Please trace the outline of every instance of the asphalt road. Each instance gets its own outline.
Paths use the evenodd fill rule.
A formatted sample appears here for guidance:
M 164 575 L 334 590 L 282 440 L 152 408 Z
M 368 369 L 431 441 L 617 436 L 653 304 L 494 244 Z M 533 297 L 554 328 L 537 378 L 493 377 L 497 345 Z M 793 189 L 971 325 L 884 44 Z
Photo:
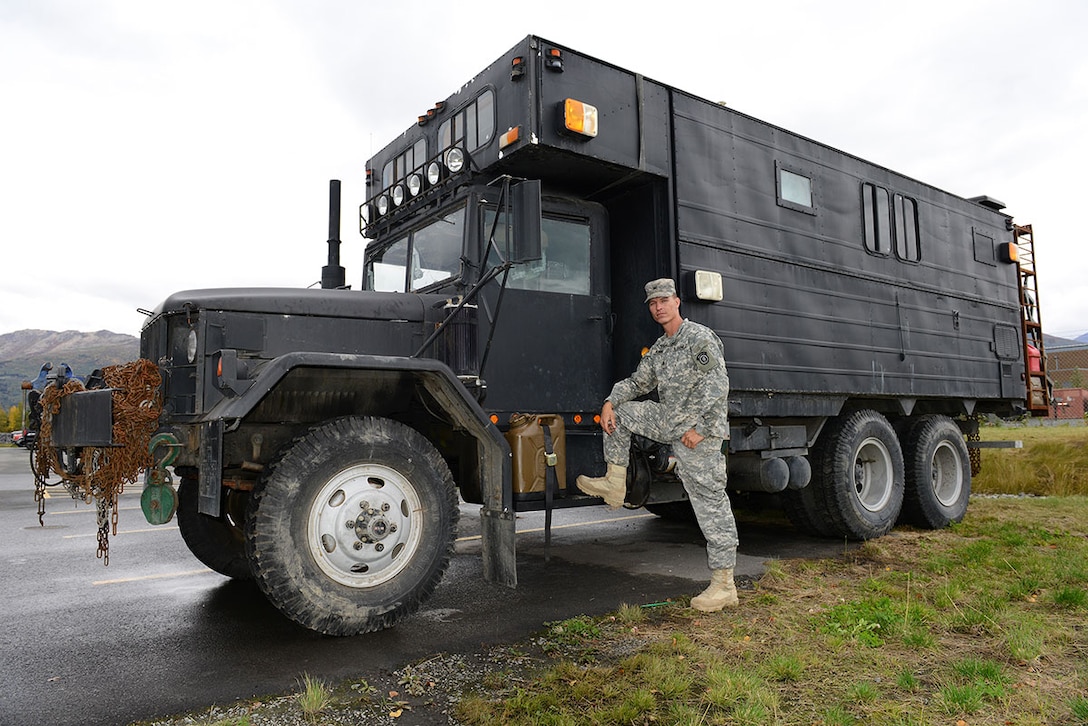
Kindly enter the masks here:
M 472 652 L 481 647 L 516 641 L 542 629 L 544 622 L 607 612 L 625 604 L 643 604 L 700 591 L 708 577 L 703 540 L 697 526 L 665 521 L 642 510 L 610 511 L 601 506 L 554 512 L 551 558 L 545 561 L 541 513 L 529 513 L 519 517 L 519 586 L 514 589 L 483 582 L 479 548 L 478 505 L 463 505 L 457 552 L 443 582 L 421 611 L 386 631 L 349 638 L 324 638 L 282 618 L 252 585 L 231 581 L 204 568 L 186 549 L 175 522 L 155 528 L 145 523 L 136 490 L 121 496 L 118 535 L 111 537 L 109 566 L 96 559 L 95 507 L 71 500 L 60 486 L 50 491 L 44 526 L 39 527 L 26 451 L 0 447 L 0 589 L 7 626 L 0 637 L 0 725 L 124 724 L 264 694 L 294 690 L 301 673 L 330 680 L 393 670 L 437 653 Z M 741 518 L 738 574 L 757 577 L 769 558 L 822 555 L 841 550 L 842 544 L 803 537 L 790 528 L 747 523 Z

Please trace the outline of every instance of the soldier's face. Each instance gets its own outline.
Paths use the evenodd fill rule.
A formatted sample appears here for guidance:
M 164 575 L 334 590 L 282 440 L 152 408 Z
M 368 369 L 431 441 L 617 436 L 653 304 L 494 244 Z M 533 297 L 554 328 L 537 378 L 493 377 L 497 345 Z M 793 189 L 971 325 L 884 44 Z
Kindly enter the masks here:
M 679 317 L 680 298 L 675 296 L 652 298 L 648 304 L 649 310 L 654 320 L 659 324 L 665 326 L 674 320 Z

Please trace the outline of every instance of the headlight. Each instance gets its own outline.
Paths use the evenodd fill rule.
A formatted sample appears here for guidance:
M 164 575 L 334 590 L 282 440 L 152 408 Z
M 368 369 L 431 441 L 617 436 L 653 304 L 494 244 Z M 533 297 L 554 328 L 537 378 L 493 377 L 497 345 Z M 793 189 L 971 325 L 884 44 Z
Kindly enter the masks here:
M 388 213 L 390 205 L 390 199 L 388 195 L 384 194 L 378 198 L 377 205 L 377 211 L 380 217 Z
M 190 329 L 186 341 L 186 355 L 188 363 L 193 364 L 196 358 L 198 346 L 198 341 L 197 334 L 195 329 Z
M 404 203 L 406 196 L 405 187 L 401 184 L 397 184 L 392 191 L 392 198 L 394 206 L 400 207 Z
M 428 184 L 432 186 L 438 183 L 441 178 L 441 167 L 439 163 L 435 161 L 431 161 L 426 168 L 426 176 Z
M 455 174 L 460 172 L 464 166 L 465 158 L 463 150 L 457 147 L 448 150 L 445 155 L 444 161 L 445 165 L 450 172 Z
M 422 179 L 418 173 L 414 173 L 409 175 L 406 181 L 409 193 L 413 197 L 418 196 L 422 190 Z

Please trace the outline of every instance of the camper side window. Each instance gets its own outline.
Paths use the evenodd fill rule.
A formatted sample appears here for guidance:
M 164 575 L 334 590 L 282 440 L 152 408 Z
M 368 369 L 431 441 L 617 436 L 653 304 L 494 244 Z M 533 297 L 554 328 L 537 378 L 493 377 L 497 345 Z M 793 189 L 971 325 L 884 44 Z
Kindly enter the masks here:
M 918 262 L 921 258 L 917 203 L 914 199 L 897 193 L 893 195 L 885 188 L 866 182 L 862 184 L 862 204 L 865 248 L 872 254 L 889 255 L 894 251 L 899 261 Z
M 869 252 L 880 255 L 888 255 L 891 251 L 891 210 L 890 197 L 887 190 L 870 183 L 862 183 L 862 199 L 864 234 L 865 247 Z
M 776 162 L 776 187 L 778 204 L 784 207 L 809 214 L 815 214 L 813 199 L 812 177 L 799 170 L 790 168 L 779 162 Z
M 910 198 L 896 193 L 894 200 L 894 213 L 896 221 L 896 253 L 900 260 L 911 262 L 917 262 L 921 259 L 918 229 L 917 202 Z

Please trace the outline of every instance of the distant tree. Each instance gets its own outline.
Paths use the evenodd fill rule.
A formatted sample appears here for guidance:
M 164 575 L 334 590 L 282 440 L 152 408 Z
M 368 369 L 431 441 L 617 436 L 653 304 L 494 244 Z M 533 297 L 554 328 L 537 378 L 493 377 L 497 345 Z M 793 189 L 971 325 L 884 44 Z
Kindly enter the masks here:
M 1078 368 L 1073 371 L 1070 381 L 1072 388 L 1084 388 L 1084 384 L 1083 369 Z
M 14 431 L 21 428 L 22 424 L 22 405 L 18 404 L 10 407 L 3 421 L 7 425 L 3 430 L 7 432 Z

